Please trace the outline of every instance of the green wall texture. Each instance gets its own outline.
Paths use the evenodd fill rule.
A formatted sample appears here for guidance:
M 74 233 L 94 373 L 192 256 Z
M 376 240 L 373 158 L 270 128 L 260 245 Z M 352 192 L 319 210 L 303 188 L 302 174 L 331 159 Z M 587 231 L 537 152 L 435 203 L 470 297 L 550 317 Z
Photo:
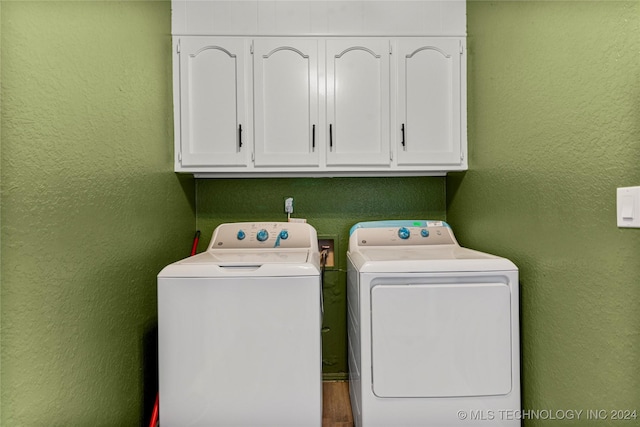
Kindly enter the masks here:
M 169 2 L 1 2 L 2 211 L 1 376 L 2 427 L 66 426 L 141 426 L 156 392 L 154 329 L 156 322 L 156 275 L 163 266 L 189 254 L 195 222 L 193 179 L 180 180 L 172 171 L 172 130 L 170 10 Z
M 468 1 L 469 68 L 468 77 L 470 171 L 447 177 L 447 218 L 463 245 L 509 257 L 519 266 L 521 275 L 523 406 L 527 409 L 631 409 L 640 410 L 640 230 L 616 228 L 616 187 L 640 185 L 640 3 L 636 1 L 540 2 L 490 2 Z M 580 421 L 528 420 L 527 426 L 581 425 L 588 426 L 640 425 L 638 421 L 588 420 L 584 414 Z

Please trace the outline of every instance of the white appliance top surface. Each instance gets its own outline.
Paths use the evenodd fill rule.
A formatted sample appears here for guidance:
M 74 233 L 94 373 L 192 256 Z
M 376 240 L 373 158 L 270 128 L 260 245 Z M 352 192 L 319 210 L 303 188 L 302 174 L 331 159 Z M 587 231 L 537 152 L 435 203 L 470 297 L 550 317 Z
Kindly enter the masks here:
M 296 251 L 274 251 L 270 250 L 246 251 L 230 251 L 214 251 L 208 252 L 212 259 L 208 262 L 215 262 L 220 264 L 233 263 L 305 263 L 310 259 L 310 254 L 308 250 Z M 185 262 L 189 262 L 188 258 Z M 202 262 L 197 260 L 194 262 Z
M 260 223 L 232 223 L 219 225 L 214 232 L 207 251 L 174 263 L 166 267 L 160 272 L 159 277 L 234 277 L 243 276 L 262 277 L 319 275 L 320 269 L 316 230 L 307 223 L 262 222 Z
M 349 258 L 360 272 L 385 273 L 414 273 L 437 272 L 464 272 L 487 271 L 514 271 L 518 268 L 507 259 L 469 249 L 453 246 L 455 247 L 415 249 L 411 248 L 396 248 L 392 250 L 380 248 L 372 248 L 348 253 Z
M 217 252 L 209 251 L 181 260 L 166 267 L 160 272 L 159 277 L 229 277 L 240 276 L 263 277 L 320 275 L 319 256 L 309 251 L 277 251 L 267 250 L 265 251 L 235 251 Z
M 449 225 L 442 221 L 400 221 L 379 221 L 356 224 L 351 230 L 348 257 L 360 272 L 395 273 L 492 271 L 517 270 L 516 266 L 507 259 L 459 246 Z
M 256 251 L 240 250 L 208 251 L 177 262 L 182 265 L 190 265 L 213 264 L 224 265 L 247 264 L 304 264 L 310 261 L 312 256 L 309 250 L 278 250 L 268 249 Z
M 462 260 L 485 259 L 495 259 L 499 257 L 488 254 L 464 248 L 457 245 L 447 245 L 442 247 L 426 247 L 418 248 L 414 247 L 398 248 L 388 249 L 390 248 L 364 248 L 359 251 L 367 261 L 419 261 L 442 260 Z

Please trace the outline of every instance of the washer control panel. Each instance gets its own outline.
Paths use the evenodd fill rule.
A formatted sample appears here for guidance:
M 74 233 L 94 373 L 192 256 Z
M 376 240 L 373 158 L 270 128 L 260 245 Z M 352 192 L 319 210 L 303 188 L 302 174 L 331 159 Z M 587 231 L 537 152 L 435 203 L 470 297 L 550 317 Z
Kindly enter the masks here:
M 351 232 L 351 243 L 360 246 L 413 246 L 458 244 L 448 224 L 443 221 L 430 221 L 418 220 L 414 221 L 404 220 L 396 221 L 378 221 L 359 223 L 352 227 Z
M 303 223 L 275 222 L 257 222 L 255 223 L 232 223 L 222 224 L 215 229 L 209 249 L 260 248 L 317 248 L 317 238 L 313 238 L 315 231 L 309 224 Z

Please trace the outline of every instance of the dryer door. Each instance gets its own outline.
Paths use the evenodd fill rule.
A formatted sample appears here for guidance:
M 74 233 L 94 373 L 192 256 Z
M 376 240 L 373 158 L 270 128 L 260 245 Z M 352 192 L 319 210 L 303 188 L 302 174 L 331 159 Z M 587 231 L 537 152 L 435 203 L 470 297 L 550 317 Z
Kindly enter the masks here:
M 508 394 L 512 387 L 511 370 L 511 294 L 509 286 L 504 283 L 467 283 L 457 284 L 382 284 L 374 286 L 371 291 L 372 376 L 374 394 L 379 397 L 449 397 L 503 395 Z

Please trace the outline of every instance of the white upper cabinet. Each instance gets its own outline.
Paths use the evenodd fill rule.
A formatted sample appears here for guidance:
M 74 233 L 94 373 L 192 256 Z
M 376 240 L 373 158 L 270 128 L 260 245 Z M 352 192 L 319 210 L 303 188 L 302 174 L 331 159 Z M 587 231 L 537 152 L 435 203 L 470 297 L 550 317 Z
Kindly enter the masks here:
M 249 153 L 252 147 L 251 126 L 247 116 L 247 92 L 245 80 L 245 40 L 236 38 L 192 37 L 181 37 L 176 43 L 176 52 L 179 56 L 179 78 L 175 80 L 179 86 L 179 108 L 176 112 L 176 151 L 181 154 L 177 160 L 179 167 L 216 166 L 246 166 Z
M 319 162 L 318 150 L 316 146 L 316 128 L 318 124 L 318 41 L 313 39 L 255 39 L 253 54 L 255 131 L 255 167 L 270 166 L 318 166 Z
M 463 38 L 422 38 L 420 39 L 399 39 L 397 48 L 398 74 L 397 137 L 398 165 L 460 165 L 463 161 L 463 135 L 465 131 L 462 120 L 464 108 L 462 89 L 461 58 L 464 51 Z
M 174 94 L 175 171 L 193 173 L 198 177 L 440 175 L 467 169 L 466 94 L 466 0 L 280 0 L 270 1 L 172 0 L 172 17 Z
M 331 39 L 326 42 L 326 65 L 327 135 L 326 147 L 327 153 L 327 166 L 344 165 L 390 165 L 389 136 L 389 98 L 390 84 L 389 67 L 390 45 L 388 39 Z

